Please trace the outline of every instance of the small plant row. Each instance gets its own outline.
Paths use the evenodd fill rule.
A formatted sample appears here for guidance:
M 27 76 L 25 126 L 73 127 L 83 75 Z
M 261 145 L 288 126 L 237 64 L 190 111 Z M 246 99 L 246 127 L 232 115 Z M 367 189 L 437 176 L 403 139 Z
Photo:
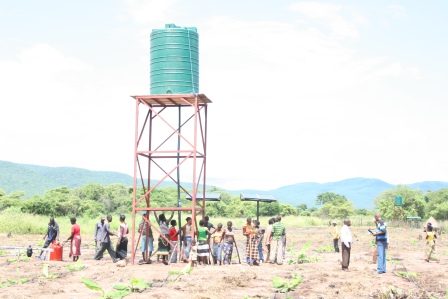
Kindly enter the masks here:
M 100 286 L 94 282 L 84 277 L 83 276 L 82 281 L 87 288 L 97 291 L 101 291 L 101 298 L 103 299 L 122 298 L 134 292 L 140 292 L 151 286 L 153 282 L 144 282 L 144 279 L 140 279 L 134 278 L 126 285 L 119 285 L 117 284 L 112 286 L 112 290 L 106 291 Z

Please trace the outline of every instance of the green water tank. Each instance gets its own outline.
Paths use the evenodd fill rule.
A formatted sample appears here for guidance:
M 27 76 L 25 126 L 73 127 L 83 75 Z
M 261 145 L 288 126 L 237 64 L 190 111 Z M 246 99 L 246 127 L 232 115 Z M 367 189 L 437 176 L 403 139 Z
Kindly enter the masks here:
M 395 199 L 395 206 L 402 206 L 403 204 L 402 200 L 402 196 L 396 196 Z
M 180 27 L 173 24 L 166 24 L 164 29 L 153 29 L 150 35 L 150 95 L 165 94 L 184 94 L 199 93 L 199 38 L 196 27 Z

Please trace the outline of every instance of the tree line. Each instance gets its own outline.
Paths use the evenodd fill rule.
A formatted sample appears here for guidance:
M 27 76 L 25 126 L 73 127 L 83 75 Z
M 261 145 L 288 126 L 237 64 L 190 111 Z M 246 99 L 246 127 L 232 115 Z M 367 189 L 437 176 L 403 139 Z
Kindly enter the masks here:
M 0 210 L 10 207 L 18 207 L 22 212 L 43 215 L 51 215 L 56 217 L 65 216 L 81 216 L 90 218 L 106 214 L 126 214 L 132 211 L 132 204 L 133 188 L 122 184 L 103 185 L 90 183 L 78 188 L 61 187 L 48 190 L 42 195 L 36 195 L 23 200 L 24 191 L 7 194 L 0 188 Z M 405 216 L 418 216 L 422 218 L 432 216 L 438 219 L 448 219 L 448 188 L 432 191 L 415 190 L 400 184 L 397 188 L 385 191 L 380 194 L 374 199 L 375 211 L 379 212 L 387 219 L 393 219 L 394 213 L 395 196 L 401 195 L 403 199 L 403 211 Z M 324 218 L 342 219 L 353 215 L 369 215 L 375 212 L 364 209 L 355 209 L 353 202 L 342 195 L 331 192 L 325 192 L 318 195 L 316 199 L 316 207 L 308 207 L 298 202 L 296 206 L 280 202 L 260 203 L 260 216 L 267 216 L 278 215 L 313 216 Z M 238 195 L 230 194 L 217 187 L 213 187 L 206 192 L 221 193 L 221 202 L 207 202 L 207 214 L 211 216 L 230 217 L 239 217 L 252 216 L 256 214 L 256 202 L 241 201 Z M 178 204 L 177 187 L 164 187 L 155 189 L 151 194 L 151 206 L 166 207 L 174 207 Z M 192 205 L 189 201 L 185 199 L 185 194 L 181 194 L 181 206 Z M 139 188 L 137 192 L 138 198 L 143 194 L 143 190 Z M 143 207 L 145 203 L 142 201 L 139 206 Z

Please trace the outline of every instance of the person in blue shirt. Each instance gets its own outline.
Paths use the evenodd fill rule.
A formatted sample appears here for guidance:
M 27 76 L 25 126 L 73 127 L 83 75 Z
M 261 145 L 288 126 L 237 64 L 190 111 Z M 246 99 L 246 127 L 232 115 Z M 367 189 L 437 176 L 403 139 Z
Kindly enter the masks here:
M 387 237 L 387 230 L 386 225 L 382 219 L 381 218 L 380 214 L 376 214 L 375 219 L 378 224 L 376 230 L 376 232 L 372 234 L 376 238 L 377 250 L 378 251 L 377 256 L 377 270 L 378 274 L 381 274 L 386 273 L 386 259 Z

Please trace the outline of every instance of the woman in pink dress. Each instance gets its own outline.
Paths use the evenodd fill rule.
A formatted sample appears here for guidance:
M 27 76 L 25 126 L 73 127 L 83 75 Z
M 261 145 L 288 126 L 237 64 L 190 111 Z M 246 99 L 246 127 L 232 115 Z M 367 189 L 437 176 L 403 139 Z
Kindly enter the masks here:
M 81 242 L 80 227 L 76 222 L 76 218 L 72 217 L 70 220 L 72 225 L 71 230 L 71 235 L 67 240 L 67 241 L 71 240 L 70 251 L 69 257 L 73 257 L 73 261 L 76 262 L 81 254 L 80 248 L 81 246 Z

